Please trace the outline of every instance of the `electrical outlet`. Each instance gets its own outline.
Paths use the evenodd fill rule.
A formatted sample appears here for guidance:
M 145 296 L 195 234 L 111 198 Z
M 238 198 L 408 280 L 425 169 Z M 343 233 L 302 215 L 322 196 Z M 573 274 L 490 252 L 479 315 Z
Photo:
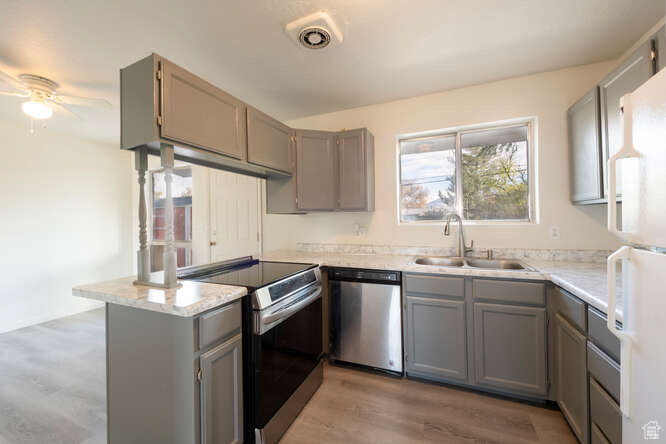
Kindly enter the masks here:
M 558 226 L 551 226 L 549 231 L 550 239 L 555 240 L 559 240 L 560 238 L 560 230 Z

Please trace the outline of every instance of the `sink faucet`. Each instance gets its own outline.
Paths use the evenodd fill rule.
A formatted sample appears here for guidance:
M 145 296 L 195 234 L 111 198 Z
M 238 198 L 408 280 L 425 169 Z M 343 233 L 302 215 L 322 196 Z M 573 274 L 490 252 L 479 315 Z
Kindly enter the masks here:
M 458 234 L 458 252 L 457 257 L 465 257 L 467 252 L 471 252 L 473 249 L 473 240 L 471 241 L 470 248 L 466 246 L 464 237 L 463 222 L 461 216 L 456 213 L 449 213 L 446 220 L 446 223 L 444 227 L 444 235 L 449 237 L 450 233 L 450 225 L 451 219 L 457 219 L 459 225 Z

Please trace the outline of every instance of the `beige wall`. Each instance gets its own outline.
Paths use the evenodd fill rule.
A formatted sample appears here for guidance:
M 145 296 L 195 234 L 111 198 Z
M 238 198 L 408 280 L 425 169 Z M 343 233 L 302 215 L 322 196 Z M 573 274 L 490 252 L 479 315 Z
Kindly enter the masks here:
M 130 155 L 113 144 L 88 141 L 40 128 L 32 136 L 28 132 L 28 124 L 18 125 L 3 121 L 0 125 L 0 192 L 2 199 L 0 225 L 2 285 L 0 289 L 0 332 L 6 331 L 101 306 L 101 303 L 72 296 L 71 289 L 74 285 L 111 279 L 132 274 L 130 251 L 131 237 Z
M 376 210 L 372 213 L 317 213 L 305 215 L 264 215 L 264 251 L 294 247 L 296 242 L 350 243 L 426 246 L 454 246 L 455 237 L 444 238 L 441 225 L 399 225 L 397 217 L 396 138 L 402 134 L 528 117 L 536 117 L 537 153 L 538 224 L 490 225 L 467 225 L 466 237 L 480 247 L 568 248 L 616 248 L 619 244 L 605 229 L 606 206 L 573 206 L 569 201 L 566 109 L 614 67 L 615 62 L 611 61 L 500 81 L 382 104 L 363 107 L 285 122 L 295 128 L 338 130 L 345 128 L 367 127 L 375 136 Z M 559 227 L 560 240 L 550 240 L 549 229 Z M 355 236 L 354 226 L 358 222 L 367 233 L 362 236 Z

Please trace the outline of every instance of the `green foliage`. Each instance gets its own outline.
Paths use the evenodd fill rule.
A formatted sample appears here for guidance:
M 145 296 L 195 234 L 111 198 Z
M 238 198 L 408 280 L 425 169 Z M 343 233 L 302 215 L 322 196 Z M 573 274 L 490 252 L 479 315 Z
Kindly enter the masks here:
M 512 143 L 467 148 L 463 149 L 462 162 L 464 219 L 477 220 L 528 219 L 528 194 L 527 185 L 528 181 L 526 165 L 520 165 L 517 160 L 520 145 Z

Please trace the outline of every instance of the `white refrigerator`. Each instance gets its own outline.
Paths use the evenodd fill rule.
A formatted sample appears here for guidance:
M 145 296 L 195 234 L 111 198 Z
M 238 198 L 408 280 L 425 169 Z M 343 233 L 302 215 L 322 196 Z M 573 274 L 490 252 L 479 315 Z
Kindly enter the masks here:
M 608 328 L 621 340 L 621 393 L 620 406 L 623 416 L 623 443 L 645 442 L 645 438 L 666 440 L 666 68 L 632 93 L 624 96 L 620 104 L 623 111 L 623 144 L 619 152 L 609 159 L 609 202 L 615 202 L 616 165 L 622 161 L 622 222 L 621 231 L 616 228 L 616 205 L 608 205 L 608 229 L 619 236 L 625 245 L 608 258 L 609 315 Z M 622 259 L 623 285 L 623 297 L 621 302 L 616 301 L 615 283 L 616 263 Z M 622 330 L 615 329 L 616 303 L 623 311 Z

